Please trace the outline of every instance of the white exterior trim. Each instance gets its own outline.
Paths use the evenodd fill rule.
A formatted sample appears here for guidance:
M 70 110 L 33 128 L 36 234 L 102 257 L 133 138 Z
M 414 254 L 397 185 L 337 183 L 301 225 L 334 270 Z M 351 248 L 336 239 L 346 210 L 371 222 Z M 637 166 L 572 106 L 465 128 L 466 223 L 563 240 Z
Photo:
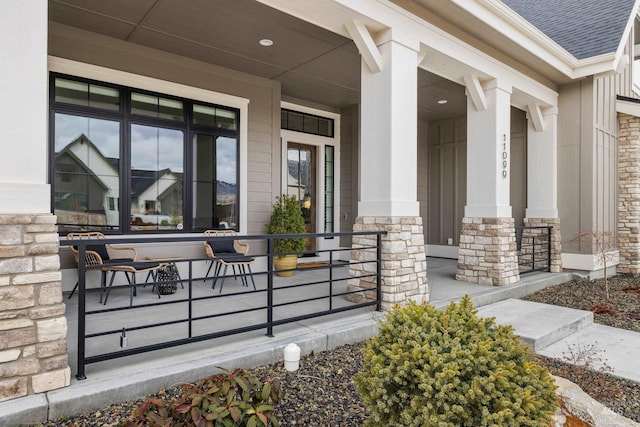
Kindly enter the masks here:
M 324 233 L 325 207 L 324 195 L 325 183 L 324 170 L 325 158 L 324 147 L 331 144 L 334 148 L 334 232 L 340 232 L 340 115 L 326 111 L 311 108 L 288 102 L 281 102 L 281 108 L 333 119 L 334 123 L 334 138 L 326 137 L 288 130 L 281 129 L 281 189 L 280 194 L 287 194 L 287 148 L 289 142 L 318 146 L 316 164 L 317 201 L 316 208 L 316 233 Z M 340 238 L 328 239 L 318 238 L 316 248 L 320 250 L 335 249 L 339 248 Z M 326 258 L 327 253 L 320 253 L 320 259 Z
M 408 47 L 426 55 L 419 67 L 463 85 L 462 75 L 466 73 L 475 73 L 481 81 L 496 79 L 503 81 L 527 96 L 522 102 L 514 105 L 522 109 L 530 102 L 535 101 L 543 107 L 556 107 L 558 95 L 555 87 L 546 86 L 470 45 L 388 0 L 369 0 L 365 2 L 357 0 L 309 0 L 302 2 L 293 2 L 289 0 L 257 0 L 283 12 L 347 37 L 351 37 L 345 27 L 347 22 L 356 19 L 365 24 L 369 31 L 378 35 L 377 43 L 388 40 L 389 29 L 393 28 L 393 39 Z M 611 67 L 600 67 L 604 71 L 608 71 L 613 65 L 614 54 L 610 54 Z M 593 74 L 599 70 L 589 68 L 589 72 L 583 75 Z M 584 64 L 592 67 L 589 59 Z M 602 58 L 596 57 L 595 61 L 600 62 Z
M 624 44 L 627 38 L 633 22 L 627 24 L 619 45 L 614 52 L 583 59 L 577 59 L 536 27 L 515 12 L 499 0 L 484 0 L 480 1 L 458 0 L 451 0 L 456 4 L 510 39 L 514 41 L 532 54 L 544 61 L 571 79 L 575 79 L 587 76 L 616 70 L 624 49 Z M 636 1 L 631 16 L 635 18 L 638 8 L 638 1 Z
M 616 100 L 615 106 L 617 113 L 622 113 L 637 117 L 640 117 L 640 103 L 633 102 L 629 101 L 620 100 Z
M 602 260 L 602 256 L 597 254 L 584 254 L 562 253 L 561 256 L 563 269 L 587 271 L 593 271 L 602 269 L 604 266 Z M 607 268 L 615 266 L 619 264 L 619 252 L 616 250 L 607 254 Z
M 244 98 L 221 93 L 177 83 L 139 75 L 127 72 L 89 64 L 57 57 L 49 56 L 48 65 L 49 71 L 71 75 L 160 93 L 232 107 L 240 109 L 240 124 L 239 153 L 240 161 L 239 166 L 240 170 L 239 187 L 239 205 L 240 215 L 239 230 L 241 234 L 247 234 L 248 214 L 248 192 L 247 188 L 248 180 L 248 108 L 249 100 Z

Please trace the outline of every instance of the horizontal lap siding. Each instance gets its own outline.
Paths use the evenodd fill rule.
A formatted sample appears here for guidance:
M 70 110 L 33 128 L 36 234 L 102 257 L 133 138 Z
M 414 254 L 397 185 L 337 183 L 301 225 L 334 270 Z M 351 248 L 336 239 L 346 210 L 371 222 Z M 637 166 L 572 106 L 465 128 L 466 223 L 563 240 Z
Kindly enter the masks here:
M 341 216 L 339 224 L 341 232 L 348 232 L 353 231 L 353 226 L 357 212 L 358 190 L 358 129 L 359 119 L 357 106 L 342 109 L 341 114 L 340 145 L 340 210 Z M 351 237 L 347 236 L 340 237 L 340 246 L 348 247 L 352 246 Z

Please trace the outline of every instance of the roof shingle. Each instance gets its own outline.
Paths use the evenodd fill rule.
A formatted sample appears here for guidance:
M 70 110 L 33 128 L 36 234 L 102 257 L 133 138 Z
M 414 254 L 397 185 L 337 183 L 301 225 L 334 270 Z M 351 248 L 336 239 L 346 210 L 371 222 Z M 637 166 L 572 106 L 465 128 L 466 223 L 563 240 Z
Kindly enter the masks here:
M 502 2 L 532 24 L 578 59 L 582 59 L 608 53 L 615 52 L 621 40 L 625 27 L 633 8 L 634 0 L 502 0 Z

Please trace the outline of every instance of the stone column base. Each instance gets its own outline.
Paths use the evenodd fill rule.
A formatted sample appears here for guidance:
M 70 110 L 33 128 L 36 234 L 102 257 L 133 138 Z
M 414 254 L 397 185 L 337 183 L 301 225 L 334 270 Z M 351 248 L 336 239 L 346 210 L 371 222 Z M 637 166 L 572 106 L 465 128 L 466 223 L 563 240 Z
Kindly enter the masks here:
M 618 222 L 617 234 L 618 234 L 619 263 L 616 271 L 623 273 L 640 274 L 640 171 L 637 166 L 640 155 L 640 118 L 622 113 L 618 113 Z
M 40 393 L 70 385 L 70 372 L 67 355 L 67 325 L 62 297 L 61 276 L 58 252 L 58 236 L 55 216 L 48 214 L 0 215 L 0 402 L 36 393 Z
M 550 271 L 556 273 L 562 272 L 561 251 L 561 243 L 560 218 L 523 218 L 524 226 L 529 227 L 545 227 L 549 226 L 553 227 L 551 230 L 551 251 Z M 527 237 L 536 239 L 536 244 L 547 245 L 546 234 L 546 230 L 527 229 L 523 231 L 523 240 Z M 546 260 L 544 265 L 537 262 L 535 268 L 544 267 L 546 266 Z M 523 250 L 523 255 L 526 256 L 526 251 Z
M 464 217 L 462 223 L 456 280 L 474 283 L 500 286 L 517 283 L 520 279 L 518 264 L 514 222 L 513 218 L 476 218 Z
M 426 259 L 422 221 L 422 217 L 357 217 L 354 226 L 354 231 L 388 231 L 382 238 L 381 272 L 382 310 L 388 310 L 396 304 L 403 304 L 410 300 L 420 302 L 429 300 L 426 269 Z M 350 277 L 347 288 L 347 292 L 356 292 L 346 296 L 348 301 L 355 302 L 371 301 L 376 299 L 376 277 L 362 277 L 360 276 L 376 273 L 376 266 L 374 262 L 363 264 L 351 264 L 350 269 Z M 351 254 L 351 261 L 375 261 L 376 257 L 375 249 L 356 250 L 360 247 L 376 245 L 375 237 L 366 236 L 354 236 Z

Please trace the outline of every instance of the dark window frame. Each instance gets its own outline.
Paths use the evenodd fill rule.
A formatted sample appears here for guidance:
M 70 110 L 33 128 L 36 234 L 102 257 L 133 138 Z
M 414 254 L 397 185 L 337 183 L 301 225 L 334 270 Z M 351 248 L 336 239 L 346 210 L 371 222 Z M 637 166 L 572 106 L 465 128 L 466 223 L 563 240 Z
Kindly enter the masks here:
M 335 120 L 331 118 L 318 115 L 285 108 L 281 108 L 281 129 L 290 130 L 324 137 L 335 138 Z M 288 118 L 290 113 L 293 113 L 302 117 L 303 124 L 302 129 L 289 126 L 289 122 Z M 331 132 L 325 133 L 320 132 L 319 127 L 319 123 L 320 119 L 325 120 L 331 123 Z M 306 119 L 317 120 L 318 130 L 314 131 L 305 128 Z
M 90 118 L 116 121 L 120 123 L 119 171 L 119 225 L 117 230 L 99 230 L 105 234 L 156 234 L 200 232 L 205 228 L 195 228 L 193 224 L 193 161 L 192 138 L 196 133 L 203 133 L 216 137 L 227 137 L 236 139 L 236 225 L 235 230 L 239 231 L 242 213 L 240 209 L 242 192 L 240 186 L 240 146 L 241 136 L 240 132 L 242 119 L 239 108 L 232 107 L 121 85 L 66 74 L 49 72 L 49 180 L 51 191 L 51 212 L 55 212 L 55 183 L 56 169 L 55 132 L 55 117 L 56 113 L 80 116 Z M 183 228 L 167 230 L 132 230 L 130 221 L 131 205 L 130 195 L 131 173 L 131 128 L 133 124 L 179 130 L 183 131 L 183 197 L 182 204 Z M 119 90 L 119 111 L 55 101 L 55 82 L 56 78 L 97 85 Z M 180 121 L 131 113 L 131 93 L 138 93 L 181 101 L 184 109 L 184 120 Z M 202 105 L 235 113 L 236 121 L 235 130 L 193 123 L 193 105 Z M 70 231 L 61 230 L 59 234 L 64 235 Z

